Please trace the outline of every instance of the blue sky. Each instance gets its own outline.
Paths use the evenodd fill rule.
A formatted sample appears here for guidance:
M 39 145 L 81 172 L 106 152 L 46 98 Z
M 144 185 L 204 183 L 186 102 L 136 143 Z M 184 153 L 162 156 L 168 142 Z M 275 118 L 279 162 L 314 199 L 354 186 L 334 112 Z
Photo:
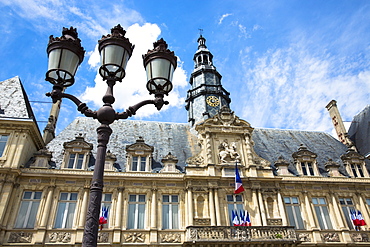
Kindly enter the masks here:
M 126 78 L 114 88 L 116 99 L 115 108 L 118 112 L 142 100 L 151 98 L 145 88 L 146 80 L 141 55 L 151 48 L 154 41 L 163 37 L 178 57 L 179 64 L 174 77 L 174 89 L 169 96 L 170 105 L 159 112 L 152 106 L 147 106 L 139 110 L 134 119 L 171 122 L 186 122 L 187 118 L 184 101 L 189 87 L 188 81 L 194 65 L 192 59 L 197 47 L 198 29 L 203 29 L 203 35 L 207 40 L 206 45 L 214 56 L 214 64 L 223 77 L 222 84 L 231 94 L 231 107 L 238 116 L 251 123 L 252 127 L 310 130 L 332 132 L 333 127 L 325 107 L 330 100 L 335 99 L 344 120 L 349 121 L 369 103 L 370 87 L 370 1 L 352 1 L 292 1 L 227 1 L 223 0 L 185 1 L 153 1 L 149 0 L 135 1 L 108 1 L 18 0 L 0 0 L 0 27 L 2 38 L 0 45 L 0 81 L 19 75 L 29 96 L 41 130 L 45 127 L 51 104 L 34 102 L 51 100 L 43 95 L 52 89 L 52 85 L 44 81 L 47 65 L 46 49 L 49 35 L 60 36 L 62 27 L 76 27 L 86 52 L 85 58 L 76 75 L 76 83 L 66 91 L 80 97 L 94 110 L 100 107 L 106 87 L 97 74 L 99 59 L 96 48 L 97 40 L 109 32 L 111 28 L 119 23 L 127 30 L 127 36 L 136 47 L 128 65 Z M 82 116 L 68 100 L 64 100 L 57 128 L 58 133 L 77 116 Z

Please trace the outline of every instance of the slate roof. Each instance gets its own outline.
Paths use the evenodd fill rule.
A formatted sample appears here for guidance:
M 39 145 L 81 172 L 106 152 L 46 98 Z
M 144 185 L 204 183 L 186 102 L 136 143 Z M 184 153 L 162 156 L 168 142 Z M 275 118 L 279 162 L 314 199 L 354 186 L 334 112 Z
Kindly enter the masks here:
M 353 120 L 348 131 L 348 134 L 350 138 L 354 143 L 359 153 L 366 157 L 366 156 L 370 154 L 370 140 L 369 136 L 370 132 L 370 105 L 367 105 L 361 112 L 354 116 Z
M 197 141 L 194 135 L 190 133 L 189 125 L 184 123 L 171 123 L 131 120 L 115 121 L 111 126 L 113 131 L 108 144 L 108 149 L 117 156 L 117 162 L 121 167 L 123 171 L 125 170 L 126 158 L 126 146 L 135 143 L 139 137 L 143 137 L 145 143 L 154 147 L 153 158 L 154 166 L 165 156 L 170 152 L 178 158 L 178 164 L 181 168 L 185 166 L 186 159 L 196 154 Z M 96 120 L 83 117 L 76 119 L 54 139 L 47 145 L 48 150 L 53 153 L 53 160 L 58 168 L 61 164 L 63 156 L 63 143 L 73 139 L 81 133 L 87 142 L 92 143 L 94 147 L 93 151 L 94 157 L 96 152 L 97 140 L 96 128 L 100 125 Z
M 292 173 L 297 175 L 297 171 L 293 165 L 293 159 L 292 154 L 297 151 L 301 144 L 302 144 L 308 148 L 306 149 L 318 155 L 316 159 L 321 173 L 326 177 L 325 164 L 329 159 L 331 159 L 341 165 L 342 163 L 340 156 L 346 152 L 348 148 L 329 134 L 323 132 L 291 130 L 267 129 L 254 129 L 252 137 L 255 145 L 254 146 L 255 152 L 261 157 L 271 162 L 272 165 L 281 156 L 290 163 L 289 169 Z M 347 175 L 342 166 L 340 169 L 343 174 Z
M 8 79 L 4 81 L 0 81 L 0 118 L 26 119 L 30 119 L 35 120 L 35 118 L 32 110 L 26 93 L 18 76 Z
M 172 123 L 129 120 L 117 121 L 111 125 L 113 132 L 108 145 L 108 149 L 117 156 L 117 162 L 124 172 L 126 161 L 126 146 L 135 143 L 139 137 L 143 137 L 145 143 L 154 147 L 153 159 L 156 167 L 161 160 L 169 151 L 179 159 L 178 165 L 182 167 L 186 166 L 186 159 L 198 153 L 196 135 L 193 134 L 189 125 L 184 123 Z M 321 132 L 271 129 L 259 129 L 255 128 L 252 136 L 255 151 L 259 156 L 271 162 L 272 166 L 280 156 L 291 163 L 291 169 L 294 174 L 294 171 L 292 154 L 303 144 L 311 151 L 317 154 L 317 160 L 321 168 L 324 169 L 324 165 L 330 158 L 340 164 L 341 164 L 340 156 L 347 151 L 347 147 L 328 134 Z M 87 142 L 92 143 L 94 147 L 93 154 L 95 153 L 96 147 L 96 129 L 99 125 L 98 121 L 83 117 L 76 119 L 54 139 L 46 146 L 53 154 L 53 159 L 57 165 L 57 168 L 61 164 L 63 156 L 63 143 L 72 140 L 81 133 Z

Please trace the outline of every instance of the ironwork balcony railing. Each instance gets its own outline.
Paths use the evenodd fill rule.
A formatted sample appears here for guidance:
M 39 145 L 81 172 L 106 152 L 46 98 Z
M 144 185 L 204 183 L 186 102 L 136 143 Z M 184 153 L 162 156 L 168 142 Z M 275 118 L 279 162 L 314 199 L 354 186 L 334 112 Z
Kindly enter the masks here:
M 296 233 L 293 227 L 289 226 L 221 226 L 189 226 L 186 230 L 186 242 L 223 242 L 221 241 L 230 242 L 269 242 L 271 243 L 276 242 L 295 243 L 299 242 L 297 239 Z

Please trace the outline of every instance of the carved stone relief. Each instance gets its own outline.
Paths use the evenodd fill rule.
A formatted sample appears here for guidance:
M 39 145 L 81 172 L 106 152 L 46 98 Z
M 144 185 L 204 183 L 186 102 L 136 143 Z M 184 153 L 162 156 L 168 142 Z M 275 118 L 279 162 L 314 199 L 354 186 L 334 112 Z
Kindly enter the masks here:
M 65 232 L 53 232 L 49 234 L 49 242 L 54 243 L 60 242 L 65 243 L 70 242 L 71 240 L 71 233 Z
M 98 235 L 98 243 L 108 243 L 109 239 L 109 233 L 107 232 L 99 232 Z
M 326 242 L 340 242 L 339 236 L 338 233 L 323 233 L 322 235 L 321 233 L 321 238 Z
M 298 240 L 302 242 L 311 242 L 311 238 L 310 238 L 308 233 L 299 233 L 298 236 Z
M 137 232 L 132 233 L 126 234 L 124 236 L 125 242 L 138 243 L 143 243 L 145 240 L 145 235 L 141 233 Z
M 11 232 L 8 241 L 10 243 L 31 243 L 32 238 L 33 234 L 32 233 L 24 232 Z
M 227 139 L 225 139 L 219 146 L 219 156 L 221 163 L 240 162 L 240 156 L 236 149 L 237 149 L 236 144 L 235 142 L 232 142 L 229 144 Z
M 181 234 L 179 233 L 164 233 L 160 235 L 161 241 L 163 243 L 180 243 L 181 241 Z
M 367 233 L 353 233 L 352 235 L 351 233 L 351 238 L 353 242 L 369 242 L 369 237 Z

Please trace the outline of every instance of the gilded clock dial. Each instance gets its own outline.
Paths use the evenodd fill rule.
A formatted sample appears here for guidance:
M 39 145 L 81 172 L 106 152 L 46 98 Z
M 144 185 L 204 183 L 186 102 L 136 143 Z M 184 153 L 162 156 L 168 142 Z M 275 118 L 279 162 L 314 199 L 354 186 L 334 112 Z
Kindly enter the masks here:
M 213 107 L 218 106 L 220 103 L 219 99 L 215 96 L 208 96 L 206 99 L 207 104 Z

